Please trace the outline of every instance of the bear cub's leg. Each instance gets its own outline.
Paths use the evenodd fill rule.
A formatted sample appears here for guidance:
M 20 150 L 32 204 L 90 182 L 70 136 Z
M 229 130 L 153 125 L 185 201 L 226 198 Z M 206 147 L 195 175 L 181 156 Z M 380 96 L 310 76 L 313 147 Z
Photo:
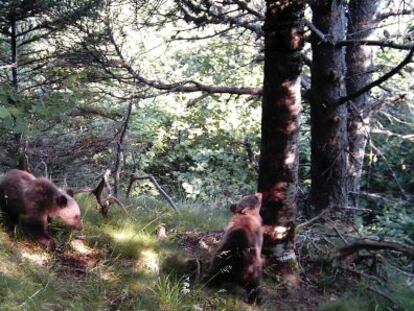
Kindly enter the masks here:
M 44 247 L 49 251 L 54 251 L 56 247 L 54 241 L 48 232 L 47 227 L 47 221 L 40 220 L 31 218 L 24 218 L 20 220 L 23 231 Z

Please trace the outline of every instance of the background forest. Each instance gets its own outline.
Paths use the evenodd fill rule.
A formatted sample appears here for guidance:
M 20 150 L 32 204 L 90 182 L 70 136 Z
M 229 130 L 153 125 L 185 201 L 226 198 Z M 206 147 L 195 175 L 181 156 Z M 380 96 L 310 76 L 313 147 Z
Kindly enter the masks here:
M 402 0 L 329 0 L 317 1 L 201 0 L 13 0 L 0 2 L 0 173 L 19 166 L 38 176 L 46 176 L 62 187 L 74 189 L 83 214 L 84 231 L 71 233 L 55 224 L 53 229 L 61 245 L 52 255 L 24 239 L 19 231 L 14 238 L 0 231 L 0 310 L 245 310 L 414 310 L 414 213 L 413 206 L 414 184 L 414 115 L 413 68 L 414 3 Z M 263 219 L 270 227 L 281 226 L 294 232 L 280 242 L 296 256 L 299 285 L 280 275 L 280 268 L 269 268 L 264 275 L 265 300 L 262 306 L 249 307 L 240 296 L 206 290 L 201 282 L 194 281 L 189 261 L 204 269 L 230 218 L 228 206 L 244 194 L 277 189 L 281 195 L 269 200 Z M 106 182 L 107 187 L 96 195 L 99 182 Z M 100 214 L 110 205 L 107 218 Z

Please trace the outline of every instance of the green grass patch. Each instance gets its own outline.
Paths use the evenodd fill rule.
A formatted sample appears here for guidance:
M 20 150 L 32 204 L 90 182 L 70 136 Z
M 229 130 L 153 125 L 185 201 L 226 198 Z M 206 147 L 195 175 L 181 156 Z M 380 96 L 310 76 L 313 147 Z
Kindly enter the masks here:
M 214 214 L 213 210 L 194 206 L 183 208 L 177 213 L 160 201 L 147 197 L 132 199 L 125 204 L 131 216 L 126 217 L 117 206 L 111 206 L 109 218 L 103 218 L 98 209 L 93 197 L 83 194 L 76 197 L 82 211 L 83 230 L 79 232 L 68 230 L 56 224 L 51 225 L 53 236 L 57 242 L 58 248 L 57 253 L 48 253 L 22 235 L 18 229 L 16 237 L 10 239 L 5 233 L 0 232 L 0 310 L 175 310 L 196 310 L 214 306 L 225 306 L 225 300 L 218 297 L 212 300 L 205 291 L 194 284 L 184 285 L 183 280 L 176 276 L 165 275 L 161 269 L 163 261 L 168 257 L 182 252 L 175 239 L 176 234 L 195 229 L 199 231 L 221 230 L 226 226 L 229 216 L 224 210 Z M 156 230 L 161 224 L 167 228 L 167 240 L 157 241 Z M 89 262 L 93 263 L 88 267 Z

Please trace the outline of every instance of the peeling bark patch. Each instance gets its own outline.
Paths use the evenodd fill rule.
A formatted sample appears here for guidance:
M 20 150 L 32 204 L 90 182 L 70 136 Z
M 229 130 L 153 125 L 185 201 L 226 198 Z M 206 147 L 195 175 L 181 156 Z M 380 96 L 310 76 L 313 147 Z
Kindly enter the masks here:
M 285 192 L 287 188 L 287 183 L 285 182 L 279 182 L 274 185 L 271 190 L 270 195 L 267 199 L 274 202 L 277 202 L 285 200 L 286 196 Z

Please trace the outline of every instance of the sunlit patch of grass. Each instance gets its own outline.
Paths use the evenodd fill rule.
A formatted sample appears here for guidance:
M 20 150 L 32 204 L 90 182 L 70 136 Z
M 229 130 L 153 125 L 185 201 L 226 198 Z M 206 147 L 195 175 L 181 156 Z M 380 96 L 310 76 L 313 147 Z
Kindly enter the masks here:
M 150 248 L 154 248 L 157 243 L 156 236 L 147 232 L 139 231 L 138 232 L 136 226 L 129 223 L 120 228 L 112 226 L 105 226 L 102 231 L 112 238 L 113 254 L 116 256 L 130 257 L 135 258 L 139 257 L 143 250 Z
M 181 290 L 181 285 L 179 282 L 171 280 L 168 276 L 160 277 L 154 289 L 154 300 L 158 302 L 160 310 L 184 310 L 189 307 L 185 305 L 184 300 L 184 296 Z
M 169 276 L 164 274 L 159 268 L 167 257 L 174 254 L 180 254 L 184 251 L 177 244 L 176 235 L 187 230 L 207 231 L 223 229 L 227 224 L 229 213 L 201 207 L 191 207 L 181 208 L 177 214 L 162 201 L 149 197 L 133 198 L 124 203 L 130 214 L 128 218 L 116 205 L 111 207 L 109 217 L 104 219 L 96 207 L 95 197 L 83 194 L 75 196 L 81 208 L 84 228 L 81 232 L 71 230 L 52 224 L 52 234 L 58 245 L 58 253 L 48 253 L 24 236 L 10 239 L 6 234 L 0 232 L 0 310 L 110 310 L 200 310 L 215 308 L 226 310 L 234 309 L 234 299 L 231 303 L 223 296 L 209 293 L 192 283 L 189 292 L 183 292 L 183 282 L 180 275 Z M 82 261 L 96 260 L 96 264 L 83 270 L 78 274 L 76 264 L 72 268 L 69 262 L 65 262 L 66 255 L 77 257 Z M 167 229 L 167 238 L 163 241 L 157 241 L 156 230 L 161 224 Z
M 179 213 L 169 212 L 164 218 L 165 223 L 171 227 L 173 227 L 178 231 L 191 230 L 200 231 L 198 232 L 213 231 L 224 230 L 227 226 L 228 223 L 231 218 L 231 212 L 225 209 L 212 208 L 203 206 L 193 206 L 184 207 L 179 209 Z
M 46 265 L 49 261 L 50 259 L 50 255 L 47 253 L 43 251 L 41 252 L 35 252 L 32 250 L 30 251 L 22 250 L 21 253 L 22 258 L 26 261 L 28 261 L 32 264 L 35 265 L 42 266 Z

